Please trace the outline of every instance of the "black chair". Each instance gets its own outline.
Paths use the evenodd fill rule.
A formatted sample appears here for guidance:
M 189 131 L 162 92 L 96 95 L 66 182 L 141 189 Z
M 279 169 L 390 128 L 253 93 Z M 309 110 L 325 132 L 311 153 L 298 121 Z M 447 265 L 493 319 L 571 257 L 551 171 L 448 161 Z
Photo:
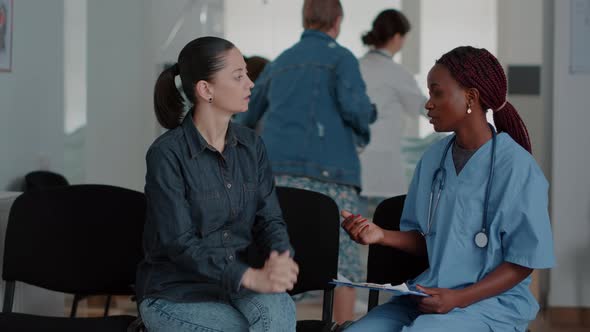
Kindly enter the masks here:
M 38 190 L 44 190 L 52 188 L 67 186 L 70 184 L 65 177 L 60 174 L 49 171 L 33 171 L 24 176 L 23 192 Z M 70 315 L 70 317 L 76 317 L 78 303 L 85 297 L 79 294 L 75 294 L 73 300 Z M 105 303 L 104 316 L 108 316 L 108 314 L 112 298 L 111 295 L 107 295 Z
M 297 322 L 297 331 L 330 331 L 337 325 L 332 321 L 333 309 L 334 285 L 329 283 L 337 277 L 340 220 L 338 205 L 329 197 L 319 193 L 295 188 L 277 187 L 277 194 L 285 222 L 287 223 L 290 240 L 295 252 L 294 258 L 299 266 L 298 280 L 290 294 L 294 295 L 309 291 L 319 290 L 323 291 L 322 320 L 305 320 Z M 250 264 L 255 267 L 261 267 L 268 252 L 263 254 L 259 248 L 253 246 L 249 248 L 248 257 Z
M 332 320 L 333 310 L 334 284 L 328 283 L 337 278 L 338 264 L 340 221 L 338 205 L 329 197 L 319 193 L 295 188 L 277 187 L 277 193 L 279 201 L 288 230 L 291 242 L 295 252 L 295 260 L 299 266 L 298 282 L 289 294 L 294 295 L 313 290 L 323 290 L 322 321 L 305 320 L 297 322 L 297 331 L 330 331 L 335 325 Z
M 428 260 L 426 256 L 420 257 L 410 254 L 394 248 L 377 245 L 370 245 L 369 249 L 367 273 L 367 282 L 383 284 L 384 283 L 390 283 L 394 285 L 402 283 L 417 276 L 428 268 Z M 400 221 L 406 195 L 400 195 L 385 200 L 378 205 L 373 218 L 373 222 L 384 229 L 389 230 L 399 230 Z M 369 295 L 368 312 L 378 304 L 379 292 L 375 290 L 370 290 Z
M 65 177 L 60 174 L 48 171 L 34 171 L 25 175 L 24 180 L 23 190 L 24 192 L 36 190 L 42 190 L 50 188 L 60 187 L 69 185 L 69 184 Z
M 2 276 L 6 283 L 3 311 L 0 315 L 0 331 L 125 331 L 136 317 L 130 316 L 114 316 L 95 318 L 44 317 L 12 312 L 12 307 L 16 281 L 22 282 L 54 291 L 86 296 L 110 294 L 117 295 L 133 295 L 136 267 L 142 257 L 142 236 L 146 205 L 145 198 L 142 193 L 122 188 L 104 185 L 76 185 L 43 190 L 25 192 L 15 200 L 11 209 L 6 234 L 3 271 Z

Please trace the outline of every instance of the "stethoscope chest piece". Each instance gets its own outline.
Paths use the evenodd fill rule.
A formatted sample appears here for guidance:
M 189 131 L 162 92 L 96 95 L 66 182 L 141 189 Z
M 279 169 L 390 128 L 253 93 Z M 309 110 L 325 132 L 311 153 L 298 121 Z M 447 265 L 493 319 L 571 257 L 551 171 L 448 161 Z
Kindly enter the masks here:
M 481 231 L 476 234 L 474 239 L 476 246 L 480 248 L 484 248 L 487 246 L 488 242 L 488 238 L 485 232 Z

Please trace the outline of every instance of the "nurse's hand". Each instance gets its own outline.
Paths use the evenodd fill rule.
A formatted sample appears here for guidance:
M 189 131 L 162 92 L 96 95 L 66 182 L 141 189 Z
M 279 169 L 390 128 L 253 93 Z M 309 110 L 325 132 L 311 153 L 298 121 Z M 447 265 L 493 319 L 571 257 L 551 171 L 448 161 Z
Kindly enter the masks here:
M 349 211 L 343 210 L 341 212 L 341 216 L 345 218 L 341 225 L 349 235 L 352 240 L 363 245 L 378 243 L 383 239 L 384 235 L 383 229 L 368 220 L 360 215 L 352 215 Z
M 247 288 L 260 293 L 280 293 L 288 290 L 292 290 L 297 280 L 297 276 L 299 271 L 298 266 L 294 260 L 290 256 L 288 250 L 279 255 L 276 251 L 272 251 L 269 257 L 265 262 L 263 269 L 248 268 L 242 278 L 242 285 Z
M 418 290 L 431 296 L 428 297 L 414 296 L 414 300 L 417 302 L 418 308 L 422 313 L 429 314 L 446 314 L 455 308 L 460 307 L 461 300 L 459 294 L 456 290 L 444 288 L 430 288 L 417 285 Z

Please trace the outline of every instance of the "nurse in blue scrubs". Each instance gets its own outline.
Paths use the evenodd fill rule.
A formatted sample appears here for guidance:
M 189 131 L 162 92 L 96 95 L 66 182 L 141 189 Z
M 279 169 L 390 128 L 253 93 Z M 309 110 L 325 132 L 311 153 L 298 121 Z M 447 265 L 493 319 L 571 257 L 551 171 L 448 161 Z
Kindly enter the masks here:
M 418 164 L 406 199 L 399 231 L 384 230 L 360 216 L 343 211 L 343 226 L 353 240 L 362 244 L 379 244 L 398 248 L 411 253 L 428 256 L 430 267 L 415 279 L 408 284 L 430 296 L 426 297 L 399 296 L 374 309 L 346 331 L 525 331 L 529 322 L 535 318 L 539 307 L 529 288 L 532 270 L 551 268 L 554 264 L 553 243 L 548 211 L 548 183 L 531 154 L 531 147 L 527 129 L 513 106 L 506 99 L 506 77 L 497 59 L 485 49 L 459 47 L 442 56 L 428 74 L 429 99 L 425 106 L 436 132 L 454 132 L 430 148 Z M 486 110 L 493 110 L 495 128 L 486 122 Z

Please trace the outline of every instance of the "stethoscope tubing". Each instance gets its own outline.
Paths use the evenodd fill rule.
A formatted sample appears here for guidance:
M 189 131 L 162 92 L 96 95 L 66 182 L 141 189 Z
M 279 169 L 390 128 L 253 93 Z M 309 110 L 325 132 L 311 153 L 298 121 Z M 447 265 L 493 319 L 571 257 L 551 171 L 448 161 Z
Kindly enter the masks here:
M 431 235 L 431 229 L 436 216 L 441 194 L 444 188 L 446 180 L 446 169 L 444 165 L 448 152 L 452 145 L 456 139 L 455 135 L 448 143 L 441 158 L 439 168 L 434 173 L 431 188 L 429 201 L 427 231 L 423 234 L 424 236 Z M 481 232 L 486 238 L 486 245 L 487 243 L 487 237 L 486 233 L 487 229 L 487 223 L 489 200 L 491 192 L 493 180 L 496 149 L 496 130 L 489 124 L 488 124 L 492 132 L 492 152 L 485 196 L 481 230 L 476 234 L 476 238 Z M 435 202 L 433 199 L 437 181 L 435 181 L 439 178 L 438 184 L 439 184 Z M 483 244 L 482 248 L 486 246 Z M 434 208 L 433 205 L 433 200 L 434 202 Z

